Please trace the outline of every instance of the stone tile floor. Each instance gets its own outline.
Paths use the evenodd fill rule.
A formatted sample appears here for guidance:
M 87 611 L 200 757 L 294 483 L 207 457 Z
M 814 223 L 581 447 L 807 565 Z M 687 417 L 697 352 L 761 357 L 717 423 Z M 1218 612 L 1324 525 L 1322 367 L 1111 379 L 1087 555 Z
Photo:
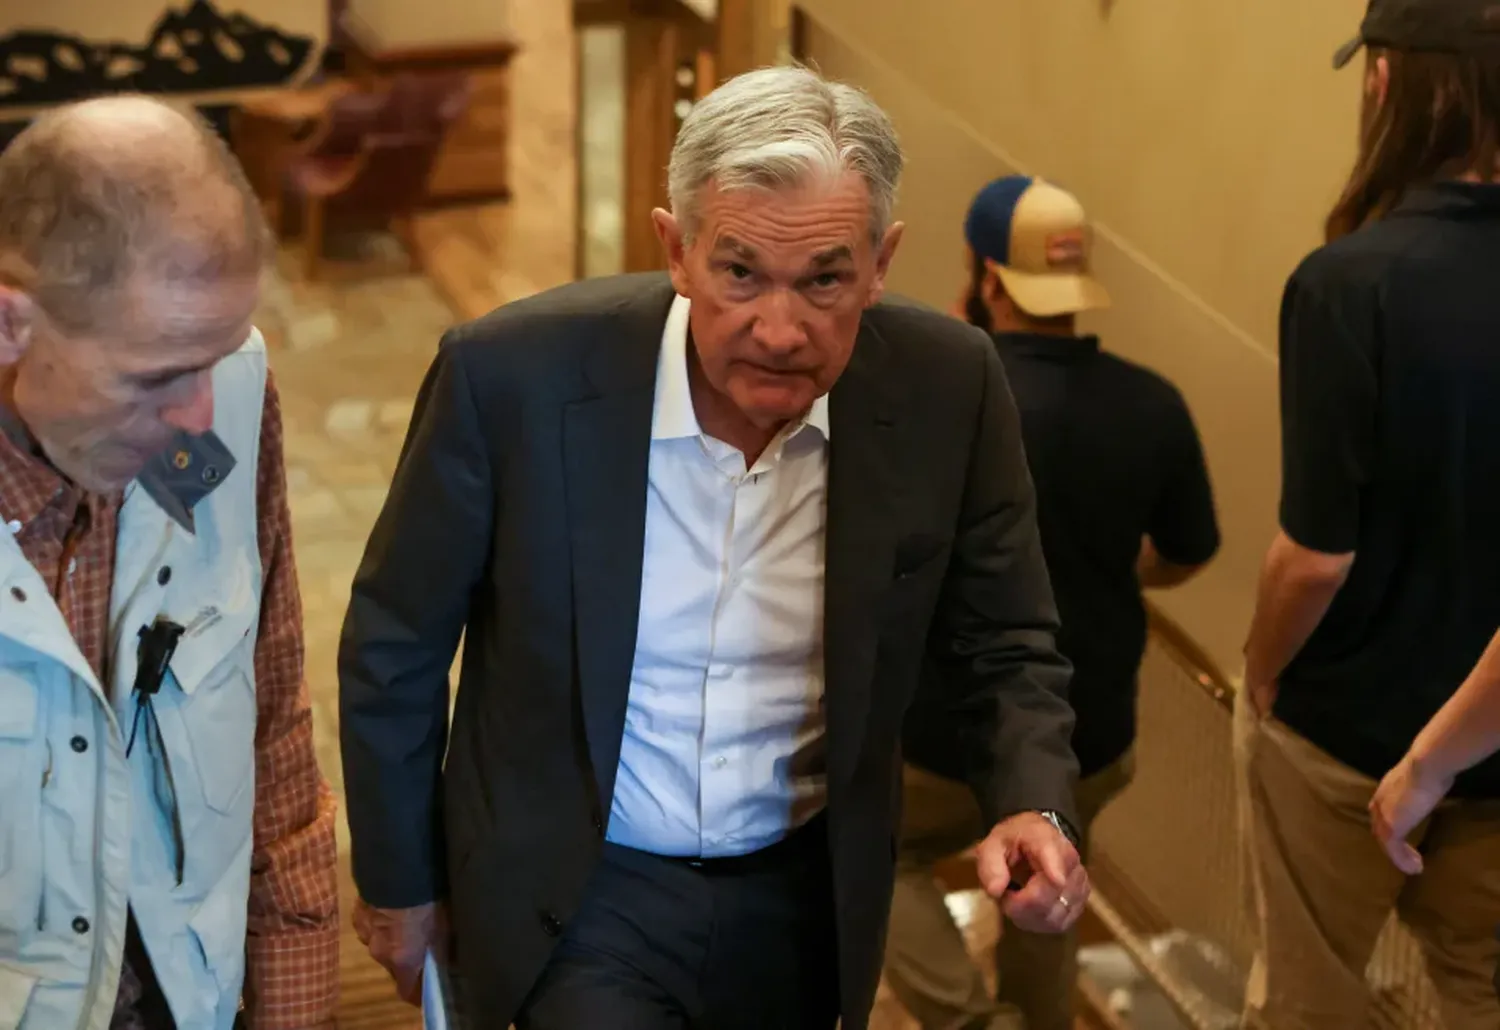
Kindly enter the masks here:
M 288 251 L 267 287 L 258 323 L 271 349 L 271 364 L 282 398 L 285 425 L 288 486 L 304 610 L 308 681 L 315 707 L 320 760 L 324 773 L 342 794 L 337 744 L 336 648 L 350 583 L 370 530 L 384 500 L 420 380 L 453 316 L 425 278 L 415 275 L 376 275 L 334 285 L 305 283 L 293 274 L 295 256 Z

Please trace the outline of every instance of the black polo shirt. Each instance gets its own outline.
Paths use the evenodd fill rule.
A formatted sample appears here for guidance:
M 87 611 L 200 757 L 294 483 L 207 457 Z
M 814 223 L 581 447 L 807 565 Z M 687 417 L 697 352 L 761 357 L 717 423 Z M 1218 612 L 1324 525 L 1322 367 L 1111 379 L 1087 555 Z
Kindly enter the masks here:
M 1036 492 L 1042 543 L 1062 623 L 1057 646 L 1075 665 L 1069 696 L 1078 715 L 1073 744 L 1085 777 L 1121 758 L 1135 740 L 1136 679 L 1146 640 L 1146 617 L 1135 569 L 1144 536 L 1166 560 L 1187 566 L 1207 562 L 1218 549 L 1219 535 L 1211 491 L 1198 434 L 1181 395 L 1169 382 L 1149 370 L 1100 350 L 1097 338 L 1000 334 L 994 338 L 1021 415 L 1023 439 Z M 956 778 L 950 734 L 924 708 L 921 690 L 906 723 L 905 753 L 910 762 Z
M 1331 755 L 1374 779 L 1396 764 L 1426 722 L 1456 690 L 1500 625 L 1500 186 L 1446 183 L 1415 190 L 1390 216 L 1314 252 L 1293 274 L 1284 293 L 1281 332 L 1283 451 L 1282 527 L 1295 542 L 1324 553 L 1356 555 L 1349 577 L 1313 635 L 1282 676 L 1275 715 Z M 1457 796 L 1500 796 L 1500 759 L 1490 760 L 1458 780 Z

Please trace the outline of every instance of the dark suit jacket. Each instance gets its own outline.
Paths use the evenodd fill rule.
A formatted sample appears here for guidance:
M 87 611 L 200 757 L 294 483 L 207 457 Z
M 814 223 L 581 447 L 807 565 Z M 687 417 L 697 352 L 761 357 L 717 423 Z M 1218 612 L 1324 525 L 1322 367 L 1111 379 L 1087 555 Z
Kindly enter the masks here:
M 340 652 L 342 743 L 356 882 L 363 898 L 377 907 L 407 907 L 446 897 L 451 904 L 459 969 L 471 983 L 482 1026 L 507 1026 L 548 958 L 601 852 L 620 750 L 638 618 L 653 390 L 661 336 L 674 291 L 662 275 L 584 281 L 507 307 L 449 332 L 422 387 L 392 488 L 355 581 Z M 850 365 L 831 393 L 825 619 L 829 842 L 834 876 L 844 1028 L 864 1028 L 880 973 L 900 806 L 902 718 L 924 669 L 939 669 L 975 789 L 990 820 L 1033 808 L 1072 813 L 1071 711 L 1064 697 L 1069 666 L 1054 650 L 1055 613 L 1038 539 L 1016 410 L 993 347 L 984 333 L 914 304 L 884 301 L 866 313 Z M 450 736 L 447 674 L 461 633 L 467 633 Z

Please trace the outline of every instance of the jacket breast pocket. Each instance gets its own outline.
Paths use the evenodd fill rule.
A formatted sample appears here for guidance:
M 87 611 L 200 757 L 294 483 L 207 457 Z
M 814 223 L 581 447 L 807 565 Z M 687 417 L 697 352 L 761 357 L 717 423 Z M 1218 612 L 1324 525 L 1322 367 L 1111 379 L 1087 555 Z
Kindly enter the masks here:
M 35 924 L 39 910 L 43 880 L 42 829 L 42 791 L 48 756 L 35 666 L 0 667 L 0 797 L 4 798 L 0 830 L 0 941 Z

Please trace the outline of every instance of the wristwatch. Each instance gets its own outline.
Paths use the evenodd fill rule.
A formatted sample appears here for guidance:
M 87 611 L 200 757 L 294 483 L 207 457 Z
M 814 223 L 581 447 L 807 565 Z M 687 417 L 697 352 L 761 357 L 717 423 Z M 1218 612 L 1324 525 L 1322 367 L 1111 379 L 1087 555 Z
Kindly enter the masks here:
M 1036 812 L 1054 827 L 1077 850 L 1081 850 L 1081 841 L 1079 836 L 1068 821 L 1058 812 L 1051 810 L 1041 810 Z

